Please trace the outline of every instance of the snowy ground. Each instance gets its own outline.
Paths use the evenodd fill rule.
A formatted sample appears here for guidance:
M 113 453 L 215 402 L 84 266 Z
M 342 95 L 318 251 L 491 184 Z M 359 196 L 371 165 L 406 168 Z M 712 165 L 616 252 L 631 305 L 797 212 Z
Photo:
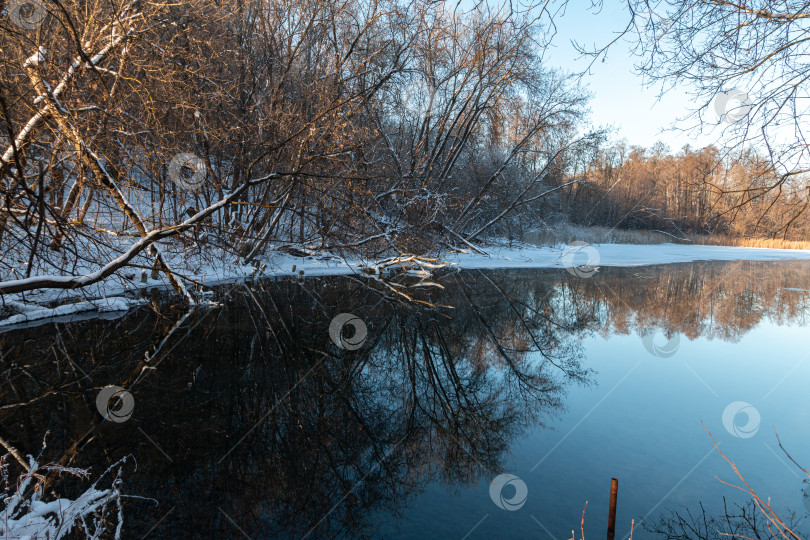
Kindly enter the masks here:
M 440 258 L 442 262 L 464 269 L 559 268 L 586 265 L 593 267 L 628 267 L 701 261 L 732 261 L 736 260 L 769 261 L 810 260 L 810 250 L 798 250 L 671 244 L 640 245 L 636 244 L 588 244 L 580 246 L 547 246 L 541 247 L 522 245 L 509 248 L 505 247 L 485 248 L 486 254 L 471 251 L 451 253 Z M 303 269 L 307 276 L 332 275 L 359 272 L 362 267 L 374 266 L 371 262 L 305 259 L 285 256 L 273 259 L 274 275 L 291 275 Z M 290 270 L 295 264 L 296 272 Z
M 738 260 L 767 261 L 810 260 L 810 250 L 799 250 L 669 244 L 640 245 L 636 244 L 596 244 L 570 247 L 564 245 L 539 247 L 524 245 L 512 247 L 482 248 L 486 254 L 470 251 L 453 253 L 441 257 L 441 261 L 463 269 L 530 268 L 563 268 L 582 265 L 614 267 L 627 267 L 700 261 L 729 261 Z M 272 269 L 269 264 L 265 274 L 278 275 L 293 275 L 302 269 L 307 276 L 333 275 L 359 272 L 362 267 L 374 267 L 374 262 L 305 259 L 284 255 L 272 259 Z M 292 271 L 293 264 L 297 270 Z
M 488 268 L 568 268 L 585 266 L 589 270 L 583 275 L 591 275 L 599 266 L 626 267 L 714 260 L 720 261 L 743 260 L 761 261 L 810 260 L 810 250 L 795 250 L 672 244 L 613 244 L 579 245 L 575 244 L 540 247 L 525 245 L 510 247 L 487 247 L 484 254 L 470 250 L 446 254 L 440 260 L 447 265 L 465 269 Z M 109 281 L 93 289 L 78 291 L 46 291 L 25 295 L 7 295 L 2 301 L 13 308 L 14 314 L 0 321 L 0 332 L 37 321 L 41 323 L 58 317 L 60 321 L 73 317 L 112 316 L 116 313 L 122 314 L 133 307 L 146 301 L 139 293 L 145 289 L 168 288 L 164 278 L 142 282 L 134 276 L 131 280 Z M 376 266 L 376 262 L 323 257 L 299 257 L 279 253 L 261 262 L 265 266 L 261 272 L 250 266 L 225 265 L 218 267 L 204 265 L 183 274 L 207 285 L 215 285 L 258 277 L 292 276 L 304 271 L 304 277 L 357 273 Z M 55 302 L 63 303 L 72 298 L 71 304 L 52 307 Z M 184 265 L 172 265 L 177 269 Z
M 562 268 L 577 265 L 587 264 L 592 266 L 626 267 L 713 260 L 722 261 L 742 260 L 763 261 L 794 260 L 810 260 L 810 250 L 798 250 L 711 246 L 703 245 L 663 244 L 642 245 L 638 244 L 596 244 L 566 249 L 566 246 L 544 247 L 500 248 L 488 251 L 490 257 L 474 254 L 462 254 L 447 260 L 458 263 L 461 268 Z

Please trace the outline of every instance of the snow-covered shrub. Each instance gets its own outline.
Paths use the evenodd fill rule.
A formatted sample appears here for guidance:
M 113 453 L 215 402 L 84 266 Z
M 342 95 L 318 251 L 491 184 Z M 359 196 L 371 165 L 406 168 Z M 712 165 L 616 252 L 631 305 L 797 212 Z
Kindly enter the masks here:
M 46 499 L 43 487 L 47 479 L 54 475 L 67 474 L 84 479 L 90 478 L 86 469 L 50 465 L 40 466 L 34 457 L 29 456 L 29 470 L 22 473 L 17 482 L 10 485 L 17 488 L 11 493 L 8 480 L 8 463 L 0 465 L 0 472 L 5 488 L 0 506 L 0 538 L 59 540 L 74 531 L 79 535 L 83 534 L 87 539 L 98 539 L 102 534 L 120 539 L 123 522 L 121 499 L 121 470 L 126 458 L 112 465 L 88 488 L 75 499 L 63 498 Z M 109 487 L 102 489 L 100 484 L 104 478 L 114 474 Z

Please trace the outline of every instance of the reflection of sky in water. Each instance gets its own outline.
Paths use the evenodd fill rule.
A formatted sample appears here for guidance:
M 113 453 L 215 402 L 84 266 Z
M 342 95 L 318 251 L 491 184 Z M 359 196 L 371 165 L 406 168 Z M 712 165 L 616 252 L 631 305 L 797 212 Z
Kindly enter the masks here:
M 617 539 L 628 534 L 631 519 L 636 518 L 636 538 L 650 536 L 638 527 L 638 521 L 649 513 L 648 521 L 655 522 L 662 512 L 688 505 L 695 509 L 701 500 L 711 515 L 721 512 L 723 495 L 730 502 L 747 500 L 741 493 L 717 479 L 739 484 L 730 466 L 717 454 L 701 425 L 701 420 L 762 499 L 770 497 L 775 511 L 786 507 L 804 513 L 802 475 L 779 449 L 771 426 L 775 426 L 785 446 L 800 463 L 810 467 L 810 399 L 806 390 L 810 375 L 809 328 L 781 327 L 765 321 L 734 343 L 702 338 L 691 340 L 681 337 L 677 352 L 667 359 L 650 355 L 636 334 L 586 338 L 586 366 L 596 370 L 598 386 L 569 388 L 564 415 L 547 423 L 552 430 L 535 429 L 513 445 L 504 470 L 524 480 L 528 488 L 528 500 L 518 512 L 503 511 L 493 504 L 489 495 L 489 479 L 482 480 L 477 487 L 448 494 L 446 488 L 432 485 L 404 510 L 399 524 L 386 523 L 381 532 L 384 537 L 423 535 L 454 537 L 482 538 L 507 536 L 542 538 L 569 538 L 571 529 L 579 530 L 582 508 L 587 500 L 586 536 L 601 536 L 606 529 L 610 477 L 619 477 Z M 761 425 L 752 437 L 734 438 L 723 426 L 722 411 L 735 401 L 750 403 L 761 415 Z M 734 418 L 738 427 L 747 424 L 745 413 Z

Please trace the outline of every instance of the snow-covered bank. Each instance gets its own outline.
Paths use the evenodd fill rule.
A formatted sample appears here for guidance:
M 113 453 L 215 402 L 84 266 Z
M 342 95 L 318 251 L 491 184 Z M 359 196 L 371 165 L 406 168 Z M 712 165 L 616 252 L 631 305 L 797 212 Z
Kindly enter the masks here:
M 488 250 L 488 256 L 472 253 L 456 254 L 444 260 L 458 264 L 460 268 L 563 268 L 573 265 L 588 264 L 592 266 L 627 267 L 702 261 L 731 261 L 735 260 L 768 261 L 810 260 L 810 250 L 795 250 L 676 244 L 667 243 L 647 245 L 637 244 L 598 244 L 572 249 L 562 245 L 551 247 L 534 247 L 524 246 L 512 248 L 497 248 Z
M 702 261 L 732 261 L 736 260 L 769 261 L 810 260 L 810 250 L 796 250 L 673 244 L 590 244 L 570 245 L 542 246 L 519 245 L 514 247 L 488 246 L 485 254 L 467 250 L 445 254 L 439 258 L 445 266 L 467 269 L 552 268 L 569 268 L 587 265 L 588 271 L 582 275 L 591 275 L 599 267 L 630 267 Z M 19 295 L 7 295 L 2 299 L 3 305 L 12 310 L 13 314 L 0 321 L 0 332 L 31 323 L 40 324 L 58 317 L 60 321 L 71 320 L 71 317 L 114 316 L 145 302 L 142 293 L 150 289 L 170 289 L 162 275 L 159 279 L 147 279 L 145 283 L 134 280 L 109 281 L 94 288 L 81 290 L 82 298 L 75 297 L 79 291 L 44 291 L 27 294 L 25 300 Z M 370 269 L 374 274 L 381 264 L 375 261 L 348 260 L 324 256 L 301 257 L 275 251 L 273 256 L 266 257 L 259 269 L 250 266 L 224 265 L 216 267 L 204 265 L 196 270 L 183 272 L 184 276 L 208 287 L 253 279 L 303 275 L 303 277 L 367 273 Z M 181 268 L 181 264 L 174 264 L 174 268 Z
M 512 247 L 484 247 L 485 253 L 478 253 L 468 250 L 445 254 L 439 258 L 445 263 L 463 269 L 555 268 L 564 268 L 577 265 L 616 267 L 629 267 L 702 261 L 734 261 L 738 260 L 769 261 L 810 260 L 810 250 L 798 250 L 675 244 L 668 243 L 647 245 L 637 244 L 600 244 L 569 247 L 564 245 L 538 247 L 523 244 Z M 351 261 L 335 259 L 321 260 L 284 255 L 272 259 L 272 268 L 268 267 L 266 275 L 293 275 L 302 270 L 305 276 L 335 275 L 361 272 L 363 268 L 373 268 L 376 263 L 369 261 Z M 226 280 L 225 276 L 219 276 L 222 281 Z

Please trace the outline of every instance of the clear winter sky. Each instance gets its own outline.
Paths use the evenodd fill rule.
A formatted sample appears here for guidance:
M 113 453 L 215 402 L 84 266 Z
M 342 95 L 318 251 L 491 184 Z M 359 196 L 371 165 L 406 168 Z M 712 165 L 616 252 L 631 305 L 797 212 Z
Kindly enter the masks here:
M 691 123 L 678 123 L 677 119 L 686 115 L 696 106 L 684 87 L 671 90 L 658 100 L 660 87 L 644 87 L 642 79 L 633 69 L 640 59 L 631 55 L 631 45 L 628 40 L 620 40 L 612 46 L 604 63 L 600 60 L 593 64 L 591 71 L 584 79 L 593 95 L 591 102 L 591 120 L 594 125 L 617 128 L 613 138 L 625 138 L 629 144 L 649 147 L 659 140 L 670 146 L 673 153 L 688 143 L 693 147 L 701 147 L 717 142 L 719 131 L 713 135 L 709 132 L 699 135 L 674 131 L 661 131 L 674 127 L 689 127 Z M 554 38 L 552 50 L 546 56 L 550 64 L 572 72 L 582 72 L 593 59 L 580 56 L 570 40 L 586 46 L 604 46 L 626 27 L 629 17 L 626 6 L 615 0 L 607 0 L 599 13 L 590 8 L 590 0 L 570 0 L 564 15 L 555 19 L 558 33 Z M 712 110 L 704 116 L 711 122 L 718 121 Z

